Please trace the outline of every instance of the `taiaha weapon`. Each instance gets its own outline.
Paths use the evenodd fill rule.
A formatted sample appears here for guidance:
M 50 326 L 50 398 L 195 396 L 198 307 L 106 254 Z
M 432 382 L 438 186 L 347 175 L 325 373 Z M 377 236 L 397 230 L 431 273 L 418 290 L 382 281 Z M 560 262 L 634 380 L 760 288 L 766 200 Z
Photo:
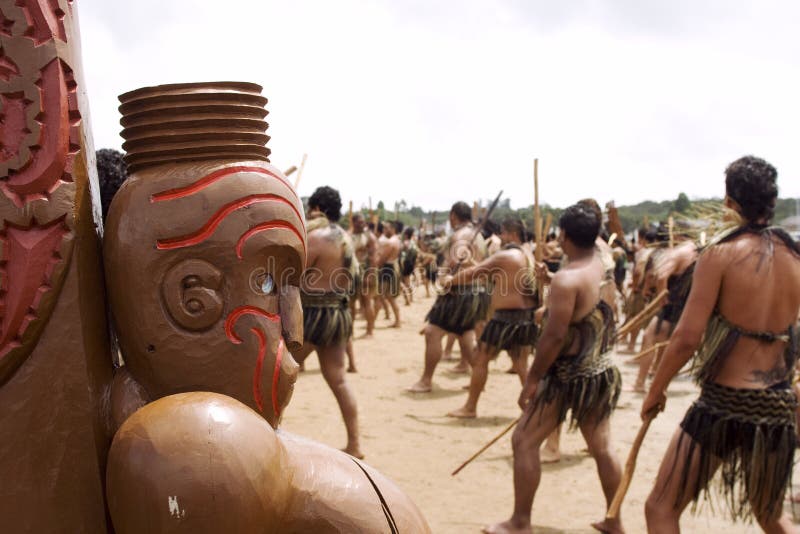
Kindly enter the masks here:
M 643 441 L 651 423 L 658 413 L 658 407 L 656 407 L 646 414 L 643 422 L 633 443 L 624 469 L 624 473 L 610 506 L 607 512 L 606 519 L 612 520 L 618 517 L 623 500 L 631 483 L 636 464 L 637 457 Z
M 501 190 L 488 209 L 485 214 L 476 227 L 470 240 L 469 241 L 467 246 L 471 248 L 477 237 L 491 216 L 499 201 L 504 190 Z M 452 271 L 451 275 L 455 275 L 459 270 L 464 262 L 467 258 L 468 254 L 465 254 L 463 258 L 459 258 L 458 262 Z M 437 285 L 437 290 L 441 292 L 442 287 Z M 436 282 L 438 285 L 438 276 Z
M 649 348 L 642 351 L 631 358 L 628 362 L 633 362 L 637 361 L 645 356 L 646 356 L 655 351 L 656 353 L 669 344 L 669 341 L 661 342 L 655 344 Z
M 669 292 L 666 288 L 650 302 L 643 310 L 620 327 L 617 332 L 616 337 L 617 340 L 622 339 L 630 333 L 640 328 L 654 316 L 663 302 L 667 297 Z
M 299 186 L 302 176 L 307 158 L 307 154 L 304 153 L 301 162 L 296 179 L 294 185 L 295 190 L 297 190 Z
M 671 250 L 674 246 L 674 218 L 671 216 L 669 216 L 668 219 L 669 244 L 669 247 Z
M 297 171 L 297 166 L 293 165 L 290 167 L 283 173 L 285 177 L 288 177 L 296 171 Z
M 489 448 L 506 434 L 521 420 L 521 416 L 514 420 L 503 430 L 467 460 L 451 473 L 451 476 L 455 476 L 468 465 Z
M 540 264 L 543 260 L 544 246 L 542 236 L 542 224 L 540 211 L 539 198 L 538 175 L 538 158 L 534 158 L 534 194 L 535 198 L 534 207 L 534 228 L 536 244 L 534 251 L 534 257 L 537 264 Z M 544 281 L 537 279 L 537 295 L 540 303 L 544 301 Z
M 349 202 L 348 220 L 349 222 L 349 230 L 352 231 L 353 227 L 353 202 L 351 199 Z

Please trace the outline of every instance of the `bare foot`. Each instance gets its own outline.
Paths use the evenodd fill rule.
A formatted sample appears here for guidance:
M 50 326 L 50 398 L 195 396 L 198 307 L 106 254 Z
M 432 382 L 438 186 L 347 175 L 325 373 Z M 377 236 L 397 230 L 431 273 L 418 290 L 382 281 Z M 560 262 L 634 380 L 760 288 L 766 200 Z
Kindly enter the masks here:
M 372 331 L 368 331 L 366 332 L 360 336 L 360 339 L 369 339 L 373 338 L 373 334 L 374 335 Z
M 540 452 L 540 463 L 545 464 L 558 463 L 561 459 L 560 450 L 553 450 L 546 447 L 543 447 Z
M 624 530 L 622 526 L 621 522 L 618 518 L 616 519 L 604 519 L 603 521 L 592 523 L 591 526 L 597 530 L 604 533 L 611 534 L 624 534 Z
M 405 390 L 411 393 L 426 393 L 432 391 L 432 384 L 421 380 Z
M 305 367 L 304 362 L 299 364 L 299 367 L 298 371 L 301 372 L 305 372 Z
M 643 394 L 646 393 L 646 388 L 642 385 L 635 384 L 632 386 L 628 386 L 624 387 L 624 390 L 628 392 Z
M 517 371 L 512 367 L 505 371 L 506 374 L 517 374 Z
M 442 361 L 456 361 L 460 360 L 459 358 L 455 357 L 450 353 L 444 353 L 442 357 Z
M 395 321 L 391 326 L 391 328 L 401 328 L 401 322 L 399 321 Z
M 354 366 L 350 366 L 347 368 L 347 372 L 350 373 L 358 373 L 358 371 L 356 367 Z
M 488 534 L 532 534 L 532 530 L 530 524 L 523 526 L 516 526 L 516 524 L 510 520 L 504 522 L 484 527 L 481 532 Z
M 362 460 L 366 457 L 361 451 L 359 446 L 351 447 L 349 446 L 341 450 L 344 452 L 357 459 Z
M 468 364 L 464 362 L 462 362 L 451 368 L 450 369 L 451 372 L 459 374 L 468 374 L 471 370 Z
M 476 410 L 470 410 L 465 407 L 461 407 L 463 408 L 458 409 L 447 414 L 448 417 L 459 418 L 476 418 Z

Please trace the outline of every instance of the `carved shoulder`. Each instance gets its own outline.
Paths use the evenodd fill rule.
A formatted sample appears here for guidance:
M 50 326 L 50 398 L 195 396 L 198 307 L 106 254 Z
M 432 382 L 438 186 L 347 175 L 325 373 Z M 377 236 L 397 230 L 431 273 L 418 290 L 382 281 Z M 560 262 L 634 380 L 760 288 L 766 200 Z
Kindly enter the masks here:
M 118 534 L 135 533 L 190 532 L 196 534 L 226 532 L 282 533 L 282 519 L 289 500 L 289 473 L 284 449 L 271 426 L 261 417 L 246 406 L 227 396 L 205 392 L 191 392 L 164 397 L 141 408 L 127 418 L 114 437 L 108 460 L 106 488 L 109 508 L 115 530 Z

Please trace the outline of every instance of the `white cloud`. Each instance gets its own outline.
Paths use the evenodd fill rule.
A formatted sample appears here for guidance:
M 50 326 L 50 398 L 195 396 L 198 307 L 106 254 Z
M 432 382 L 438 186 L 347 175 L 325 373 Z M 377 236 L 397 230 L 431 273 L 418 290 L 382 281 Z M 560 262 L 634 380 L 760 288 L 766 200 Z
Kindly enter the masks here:
M 492 197 L 502 187 L 518 207 L 532 202 L 532 157 L 540 157 L 541 197 L 550 204 L 563 206 L 587 195 L 620 203 L 676 197 L 681 190 L 692 196 L 721 195 L 723 166 L 746 152 L 763 156 L 778 166 L 782 196 L 800 196 L 796 95 L 800 92 L 800 43 L 794 36 L 800 9 L 795 2 L 687 1 L 664 3 L 632 1 L 524 2 L 323 1 L 156 1 L 82 0 L 80 4 L 84 65 L 97 147 L 120 146 L 116 94 L 141 86 L 161 83 L 230 79 L 261 83 L 268 98 L 272 159 L 282 169 L 298 162 L 303 152 L 310 154 L 300 194 L 309 194 L 317 185 L 332 185 L 357 206 L 381 199 L 389 206 L 401 198 L 412 204 L 445 209 L 454 201 Z

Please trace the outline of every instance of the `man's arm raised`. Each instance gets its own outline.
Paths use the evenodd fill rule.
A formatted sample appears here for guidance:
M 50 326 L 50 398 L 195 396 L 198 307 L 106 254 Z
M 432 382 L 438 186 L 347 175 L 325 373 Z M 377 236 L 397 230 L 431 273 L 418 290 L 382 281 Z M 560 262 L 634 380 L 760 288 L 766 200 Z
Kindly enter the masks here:
M 561 271 L 554 275 L 551 284 L 549 314 L 547 322 L 540 338 L 536 346 L 535 357 L 519 399 L 520 406 L 524 409 L 527 404 L 535 396 L 539 381 L 543 378 L 563 347 L 571 320 L 574 314 L 577 295 L 577 288 L 569 282 L 569 274 Z

